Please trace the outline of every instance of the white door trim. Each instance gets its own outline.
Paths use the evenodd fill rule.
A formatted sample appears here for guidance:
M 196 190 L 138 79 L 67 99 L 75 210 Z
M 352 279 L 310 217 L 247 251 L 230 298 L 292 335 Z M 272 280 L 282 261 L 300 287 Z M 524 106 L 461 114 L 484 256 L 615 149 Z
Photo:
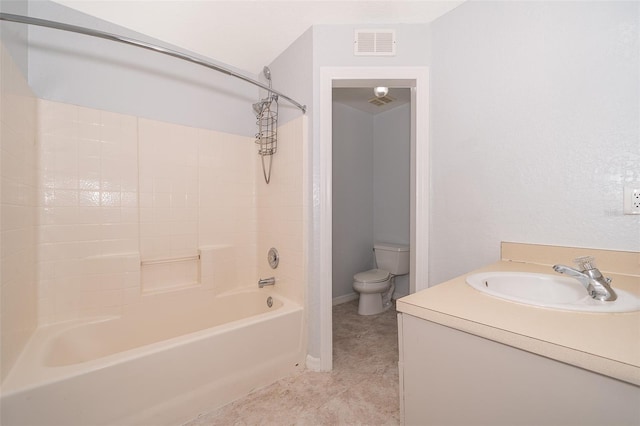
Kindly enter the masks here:
M 319 189 L 320 265 L 318 269 L 320 274 L 320 369 L 329 372 L 332 368 L 332 190 L 332 87 L 371 87 L 371 80 L 390 80 L 402 87 L 412 87 L 411 197 L 410 239 L 411 251 L 410 291 L 414 292 L 428 287 L 429 174 L 429 113 L 428 100 L 429 84 L 427 67 L 320 67 L 320 99 L 319 118 L 320 136 L 319 159 L 320 165 Z

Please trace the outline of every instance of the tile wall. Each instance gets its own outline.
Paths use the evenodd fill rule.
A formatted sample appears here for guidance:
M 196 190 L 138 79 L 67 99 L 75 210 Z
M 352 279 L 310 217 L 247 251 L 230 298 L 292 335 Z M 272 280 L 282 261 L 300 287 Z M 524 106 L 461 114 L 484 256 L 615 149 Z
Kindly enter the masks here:
M 36 100 L 21 73 L 4 47 L 0 44 L 0 154 L 1 158 L 0 173 L 0 239 L 0 298 L 1 302 L 0 319 L 1 350 L 0 355 L 1 363 L 0 380 L 4 379 L 37 324 L 36 241 L 36 217 L 35 213 L 36 193 Z
M 39 99 L 33 95 L 19 69 L 2 46 L 1 57 L 0 172 L 1 230 L 0 308 L 2 369 L 0 380 L 5 378 L 36 326 L 88 316 L 119 313 L 123 306 L 140 302 L 147 293 L 196 287 L 217 293 L 257 287 L 258 277 L 276 276 L 276 290 L 303 305 L 306 262 L 304 239 L 304 205 L 305 116 L 290 122 L 279 129 L 279 150 L 274 158 L 271 184 L 264 184 L 259 156 L 252 138 L 177 125 Z M 269 247 L 277 247 L 282 258 L 276 271 L 269 269 L 266 258 Z M 201 260 L 161 264 L 148 262 L 199 255 Z
M 303 167 L 302 118 L 285 125 L 280 133 L 280 149 L 275 159 L 271 185 L 264 185 L 259 157 L 253 138 L 194 128 L 41 100 L 39 104 L 40 131 L 39 208 L 40 221 L 38 310 L 40 323 L 45 324 L 86 316 L 118 313 L 124 305 L 136 303 L 149 293 L 195 287 L 220 293 L 257 286 L 258 270 L 265 261 L 268 247 L 275 246 L 280 250 L 283 260 L 276 274 L 279 290 L 302 304 L 305 262 L 303 246 Z M 167 264 L 162 260 L 185 259 Z
M 198 155 L 199 191 L 200 202 L 198 231 L 201 254 L 205 251 L 215 260 L 209 280 L 203 279 L 204 284 L 215 285 L 217 292 L 233 291 L 238 285 L 247 286 L 257 286 L 256 267 L 256 242 L 258 226 L 256 215 L 256 192 L 255 181 L 257 174 L 253 161 L 257 155 L 252 138 L 211 131 L 202 131 Z M 207 264 L 201 261 L 203 267 Z
M 76 318 L 80 316 L 113 313 L 139 291 L 139 269 L 138 172 L 137 121 L 134 117 L 54 102 L 39 100 L 39 231 L 38 257 L 39 279 L 38 295 L 39 321 L 43 324 Z
M 301 117 L 278 128 L 278 150 L 273 159 L 270 183 L 266 184 L 263 177 L 261 160 L 257 155 L 253 168 L 256 174 L 257 200 L 257 224 L 259 231 L 257 237 L 257 266 L 260 277 L 275 277 L 278 291 L 287 298 L 300 302 L 304 301 L 305 278 L 307 260 L 305 246 L 305 237 L 307 210 L 308 205 L 305 190 L 307 186 L 304 176 L 304 166 L 307 160 L 306 145 L 301 136 L 307 134 L 305 117 Z M 276 247 L 280 256 L 280 263 L 276 270 L 271 269 L 267 261 L 267 254 L 270 247 Z
M 143 262 L 142 273 L 142 290 L 147 292 L 187 285 L 195 285 L 198 281 L 198 264 L 196 260 L 182 262 L 162 263 L 145 263 L 163 260 L 190 257 L 196 258 L 198 253 L 198 147 L 200 134 L 198 129 L 144 119 L 139 119 L 139 171 L 140 191 L 139 195 L 140 231 L 140 255 Z

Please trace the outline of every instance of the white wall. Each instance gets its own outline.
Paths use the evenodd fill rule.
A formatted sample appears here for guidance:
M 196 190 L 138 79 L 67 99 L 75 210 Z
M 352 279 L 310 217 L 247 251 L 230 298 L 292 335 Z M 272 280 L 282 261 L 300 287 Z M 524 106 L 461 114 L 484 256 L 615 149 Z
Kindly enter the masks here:
M 39 98 L 146 118 L 247 136 L 255 134 L 255 119 L 251 106 L 258 98 L 258 88 L 245 82 L 204 67 L 135 47 L 87 36 L 46 28 L 31 26 L 29 30 L 29 84 Z M 29 16 L 73 24 L 129 37 L 188 54 L 179 48 L 49 1 L 37 1 L 29 0 Z M 255 75 L 231 68 L 232 70 L 255 79 Z M 216 60 L 191 54 L 214 64 Z
M 333 102 L 333 231 L 333 243 L 332 298 L 353 294 L 353 274 L 373 268 L 374 218 L 373 212 L 374 204 L 374 175 L 373 171 L 374 155 L 374 121 L 372 115 L 344 105 Z
M 432 285 L 499 259 L 499 241 L 508 241 L 640 251 L 640 216 L 622 216 L 622 186 L 640 183 L 639 34 L 639 2 L 467 2 L 434 22 L 432 28 L 431 106 L 432 190 L 431 194 L 430 281 Z

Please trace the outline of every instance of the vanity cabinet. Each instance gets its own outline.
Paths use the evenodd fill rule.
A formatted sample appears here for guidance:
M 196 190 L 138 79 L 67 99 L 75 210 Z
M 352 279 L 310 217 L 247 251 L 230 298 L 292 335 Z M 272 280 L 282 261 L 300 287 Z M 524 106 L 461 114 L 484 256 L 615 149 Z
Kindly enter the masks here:
M 493 425 L 537 425 L 616 425 L 640 425 L 640 387 L 635 385 L 584 369 L 405 313 L 398 313 L 399 342 L 400 402 L 402 423 L 406 425 Z M 588 330 L 576 331 L 588 334 Z

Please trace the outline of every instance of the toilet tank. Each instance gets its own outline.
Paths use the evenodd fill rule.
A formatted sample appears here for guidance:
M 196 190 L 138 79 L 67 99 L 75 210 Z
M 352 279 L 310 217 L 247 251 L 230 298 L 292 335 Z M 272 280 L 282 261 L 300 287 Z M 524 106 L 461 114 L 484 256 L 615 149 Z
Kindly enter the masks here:
M 374 245 L 377 267 L 396 275 L 401 275 L 408 274 L 410 266 L 409 246 L 389 243 L 378 243 Z

